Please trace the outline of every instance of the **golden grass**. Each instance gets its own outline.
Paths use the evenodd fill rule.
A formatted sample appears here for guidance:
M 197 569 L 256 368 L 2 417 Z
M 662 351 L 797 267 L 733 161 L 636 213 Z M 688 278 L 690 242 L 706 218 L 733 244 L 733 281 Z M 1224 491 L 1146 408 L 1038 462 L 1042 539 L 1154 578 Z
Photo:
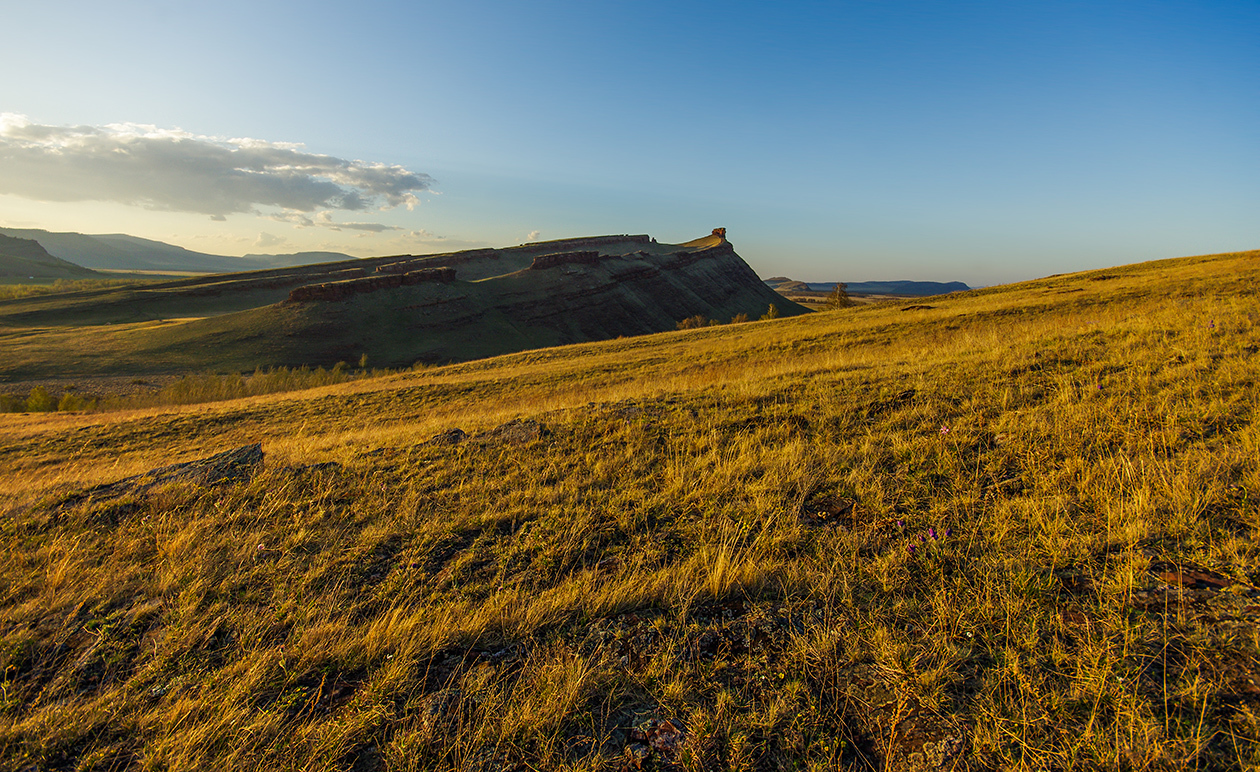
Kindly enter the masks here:
M 1260 580 L 1260 440 L 1256 420 L 1258 254 L 1246 253 L 1143 264 L 931 299 L 926 311 L 879 304 L 808 316 L 546 350 L 275 395 L 104 414 L 0 415 L 3 475 L 0 755 L 12 769 L 614 769 L 636 764 L 664 769 L 861 768 L 1246 768 L 1259 763 Z M 268 463 L 251 481 L 213 489 L 179 484 L 142 494 L 57 506 L 73 490 L 258 440 Z M 517 417 L 541 421 L 549 433 L 526 443 L 423 445 L 442 430 L 482 432 Z M 316 472 L 294 467 L 328 460 L 341 466 Z

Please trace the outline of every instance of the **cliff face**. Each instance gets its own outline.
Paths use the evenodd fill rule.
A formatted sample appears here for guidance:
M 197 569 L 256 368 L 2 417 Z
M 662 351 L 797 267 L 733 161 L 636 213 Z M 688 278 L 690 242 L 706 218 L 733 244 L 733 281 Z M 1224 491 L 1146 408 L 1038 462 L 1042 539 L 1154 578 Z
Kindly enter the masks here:
M 503 276 L 501 296 L 495 306 L 517 325 L 556 331 L 561 342 L 575 342 L 627 335 L 638 335 L 675 329 L 678 321 L 698 315 L 724 322 L 741 313 L 755 320 L 775 304 L 784 317 L 800 313 L 804 310 L 765 288 L 751 268 L 737 255 L 728 241 L 709 248 L 671 251 L 659 254 L 640 251 L 623 255 L 566 261 L 545 270 L 530 269 L 539 276 Z M 534 302 L 539 293 L 547 296 L 551 302 Z

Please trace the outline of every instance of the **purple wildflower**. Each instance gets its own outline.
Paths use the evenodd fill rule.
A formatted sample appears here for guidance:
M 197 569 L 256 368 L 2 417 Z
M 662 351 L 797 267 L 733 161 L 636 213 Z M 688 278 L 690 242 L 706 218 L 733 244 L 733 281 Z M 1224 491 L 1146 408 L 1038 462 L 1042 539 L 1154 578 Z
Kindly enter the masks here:
M 937 533 L 934 527 L 930 527 L 928 530 L 928 534 L 931 539 L 935 540 L 939 539 Z
M 947 528 L 944 533 L 945 538 L 952 536 L 952 528 Z
M 907 545 L 907 552 L 912 556 L 915 552 L 915 547 L 912 543 L 911 545 Z
M 898 528 L 904 528 L 904 520 L 898 520 L 896 524 Z
M 919 541 L 922 542 L 926 542 L 926 537 L 920 533 L 919 537 Z

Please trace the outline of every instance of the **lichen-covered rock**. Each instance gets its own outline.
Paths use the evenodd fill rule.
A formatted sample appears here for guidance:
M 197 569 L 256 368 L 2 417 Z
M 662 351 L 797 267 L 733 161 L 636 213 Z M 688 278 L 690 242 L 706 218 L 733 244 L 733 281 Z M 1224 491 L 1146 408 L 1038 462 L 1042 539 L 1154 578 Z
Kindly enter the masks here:
M 91 499 L 100 500 L 131 494 L 142 494 L 155 487 L 176 483 L 188 483 L 205 486 L 216 486 L 249 479 L 262 464 L 264 456 L 259 442 L 216 454 L 207 458 L 165 466 L 111 483 L 93 487 L 63 499 L 58 507 L 66 507 Z
M 472 439 L 480 445 L 523 444 L 542 438 L 548 433 L 545 427 L 536 420 L 528 419 L 515 419 L 497 427 L 493 430 L 480 434 Z

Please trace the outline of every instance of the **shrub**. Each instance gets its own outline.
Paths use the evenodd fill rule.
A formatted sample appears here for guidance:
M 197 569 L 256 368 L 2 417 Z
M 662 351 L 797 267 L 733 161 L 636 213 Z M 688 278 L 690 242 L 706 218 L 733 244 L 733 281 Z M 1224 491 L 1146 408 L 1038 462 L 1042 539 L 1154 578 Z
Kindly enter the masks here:
M 44 412 L 56 410 L 56 403 L 46 389 L 41 386 L 35 386 L 32 389 L 26 401 L 26 410 L 29 412 Z
M 779 310 L 776 304 L 772 303 L 768 305 L 768 311 L 759 318 L 763 321 L 779 318 L 780 314 Z
M 680 330 L 691 329 L 696 329 L 706 327 L 718 326 L 722 323 L 715 319 L 709 319 L 702 315 L 695 315 L 677 323 L 676 329 Z
M 847 293 L 847 285 L 839 281 L 825 300 L 825 306 L 829 309 L 836 309 L 849 307 L 855 305 L 855 301 L 852 300 Z
M 747 322 L 750 320 L 749 316 L 745 313 L 739 313 L 731 318 L 730 323 L 735 324 Z
M 81 397 L 65 391 L 56 405 L 56 411 L 74 411 L 89 410 L 95 408 L 95 400 L 90 398 Z

